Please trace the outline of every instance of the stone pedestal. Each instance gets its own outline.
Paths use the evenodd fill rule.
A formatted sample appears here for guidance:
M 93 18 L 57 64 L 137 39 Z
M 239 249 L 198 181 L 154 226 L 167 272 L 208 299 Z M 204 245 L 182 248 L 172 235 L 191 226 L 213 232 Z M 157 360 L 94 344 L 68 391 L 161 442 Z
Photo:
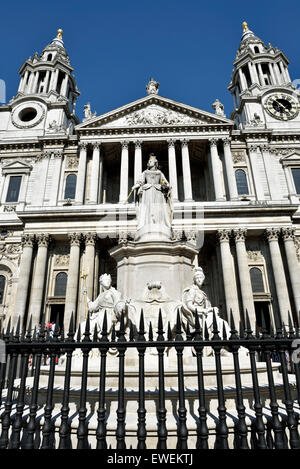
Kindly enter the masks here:
M 145 291 L 148 282 L 155 281 L 160 281 L 168 296 L 173 300 L 181 300 L 182 292 L 184 288 L 193 283 L 192 274 L 193 264 L 193 260 L 198 251 L 191 244 L 181 241 L 149 241 L 145 242 L 129 242 L 125 244 L 121 244 L 110 250 L 111 256 L 117 261 L 118 275 L 118 283 L 117 288 L 122 294 L 123 298 L 130 299 L 143 300 Z

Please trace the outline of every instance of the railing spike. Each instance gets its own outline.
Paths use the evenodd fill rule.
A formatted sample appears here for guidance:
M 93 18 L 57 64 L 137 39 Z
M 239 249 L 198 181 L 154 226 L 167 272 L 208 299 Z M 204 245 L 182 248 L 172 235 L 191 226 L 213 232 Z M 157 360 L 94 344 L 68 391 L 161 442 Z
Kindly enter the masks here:
M 130 320 L 130 325 L 129 338 L 130 342 L 133 342 L 134 340 L 134 326 L 132 322 Z
M 145 332 L 144 318 L 143 309 L 141 309 L 140 319 L 139 324 L 139 335 L 140 335 L 144 336 Z
M 173 339 L 172 332 L 171 328 L 170 321 L 168 321 L 168 332 L 167 337 L 168 335 L 168 341 L 172 341 Z
M 29 340 L 29 342 L 32 336 L 32 315 L 30 315 L 29 323 L 28 324 L 26 336 L 27 340 Z
M 107 337 L 108 333 L 107 320 L 107 312 L 105 309 L 104 315 L 102 327 L 102 337 Z
M 111 338 L 111 342 L 115 342 L 116 338 L 115 324 L 113 324 L 112 327 Z
M 219 334 L 220 330 L 219 332 L 218 328 L 216 314 L 215 310 L 213 310 L 213 329 L 212 331 L 213 335 L 212 340 L 219 340 L 220 338 Z
M 247 337 L 251 337 L 252 335 L 252 330 L 249 316 L 248 311 L 246 308 L 246 331 Z
M 149 341 L 152 342 L 153 340 L 153 330 L 152 323 L 150 320 L 149 329 Z
M 93 337 L 93 342 L 97 342 L 98 340 L 98 332 L 97 323 L 96 323 L 94 328 Z
M 177 311 L 176 328 L 176 336 L 181 336 L 182 332 L 181 325 L 181 321 L 179 309 Z
M 206 321 L 204 323 L 204 336 L 205 340 L 207 340 L 208 342 L 209 338 L 209 334 Z
M 225 325 L 225 322 L 223 322 L 222 335 L 222 340 L 227 340 L 227 333 Z
M 77 334 L 77 342 L 81 342 L 81 324 L 79 323 Z
M 9 336 L 10 335 L 11 325 L 11 316 L 8 321 L 7 328 L 5 334 L 5 335 Z

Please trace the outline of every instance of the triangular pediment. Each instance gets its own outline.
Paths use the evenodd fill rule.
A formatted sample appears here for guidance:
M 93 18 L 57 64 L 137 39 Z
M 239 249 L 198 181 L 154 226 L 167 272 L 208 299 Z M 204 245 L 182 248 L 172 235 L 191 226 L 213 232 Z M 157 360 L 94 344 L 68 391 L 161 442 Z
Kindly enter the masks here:
M 5 170 L 5 171 L 10 170 L 18 170 L 22 171 L 31 170 L 32 168 L 32 166 L 31 165 L 19 160 L 16 160 L 9 163 L 3 165 L 2 170 L 2 171 Z
M 79 131 L 80 129 L 111 128 L 153 127 L 177 126 L 192 126 L 215 125 L 233 125 L 233 121 L 222 116 L 211 113 L 156 95 L 146 97 L 114 110 L 108 113 L 89 119 L 76 127 Z
M 284 163 L 288 164 L 287 163 L 295 161 L 300 162 L 300 152 L 296 150 L 291 150 L 288 154 L 283 156 L 280 160 L 283 164 Z

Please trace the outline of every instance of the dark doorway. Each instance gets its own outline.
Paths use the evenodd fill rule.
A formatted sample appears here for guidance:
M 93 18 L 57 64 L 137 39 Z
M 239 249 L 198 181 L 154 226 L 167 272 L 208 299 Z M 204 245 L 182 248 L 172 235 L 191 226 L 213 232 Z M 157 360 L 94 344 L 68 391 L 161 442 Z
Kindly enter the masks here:
M 269 302 L 263 301 L 256 301 L 255 303 L 254 301 L 255 309 L 256 319 L 259 332 L 262 332 L 262 325 L 263 319 L 264 317 L 264 321 L 267 332 L 270 333 L 270 317 L 269 306 Z
M 61 329 L 63 325 L 64 315 L 64 311 L 65 305 L 63 304 L 58 304 L 54 305 L 51 305 L 50 322 L 52 323 L 56 323 L 58 317 L 58 322 L 60 329 Z

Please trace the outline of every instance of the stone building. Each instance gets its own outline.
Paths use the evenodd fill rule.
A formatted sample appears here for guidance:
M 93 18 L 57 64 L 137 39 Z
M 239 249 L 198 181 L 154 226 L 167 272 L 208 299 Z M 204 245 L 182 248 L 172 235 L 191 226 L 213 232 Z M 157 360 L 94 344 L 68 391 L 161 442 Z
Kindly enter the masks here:
M 20 70 L 20 84 L 16 96 L 0 108 L 0 155 L 1 163 L 0 186 L 0 315 L 6 320 L 11 317 L 14 325 L 19 315 L 25 324 L 31 315 L 36 326 L 44 313 L 47 319 L 68 323 L 72 310 L 76 315 L 77 323 L 85 317 L 85 307 L 82 289 L 86 285 L 89 298 L 97 297 L 99 273 L 110 272 L 114 283 L 118 283 L 116 264 L 110 253 L 111 248 L 134 237 L 136 226 L 136 208 L 132 196 L 127 200 L 131 188 L 145 167 L 150 152 L 157 154 L 160 167 L 172 185 L 173 205 L 173 239 L 187 239 L 200 251 L 194 263 L 202 266 L 206 274 L 206 289 L 212 303 L 217 306 L 225 317 L 230 309 L 239 321 L 241 311 L 248 310 L 251 319 L 276 324 L 279 316 L 286 324 L 289 310 L 294 317 L 300 309 L 300 93 L 292 83 L 288 71 L 288 60 L 284 53 L 271 45 L 267 46 L 244 23 L 242 39 L 235 59 L 229 90 L 233 96 L 234 108 L 230 118 L 226 118 L 222 102 L 214 101 L 212 113 L 177 102 L 159 95 L 159 84 L 152 78 L 147 85 L 145 97 L 99 116 L 92 114 L 90 105 L 85 105 L 83 122 L 79 122 L 74 110 L 79 93 L 60 30 L 55 38 L 44 50 L 25 61 Z

